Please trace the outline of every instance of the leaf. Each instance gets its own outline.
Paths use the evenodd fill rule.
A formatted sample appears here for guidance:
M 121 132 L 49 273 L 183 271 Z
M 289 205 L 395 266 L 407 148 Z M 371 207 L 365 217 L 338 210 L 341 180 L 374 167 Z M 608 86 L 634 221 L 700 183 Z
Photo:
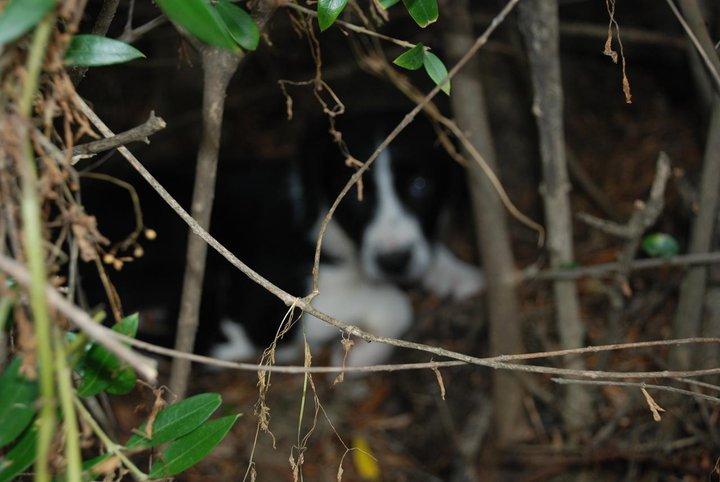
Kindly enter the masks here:
M 126 444 L 127 448 L 154 447 L 166 442 L 179 438 L 196 429 L 207 420 L 221 404 L 221 396 L 216 393 L 206 393 L 190 397 L 178 403 L 169 406 L 159 412 L 153 425 L 152 437 L 148 439 L 138 434 L 133 435 Z M 144 433 L 146 428 L 144 423 L 138 431 Z
M 134 387 L 136 378 L 135 372 L 129 367 L 122 364 L 118 358 L 101 345 L 97 343 L 93 343 L 80 363 L 83 379 L 77 391 L 79 396 L 86 397 L 95 395 L 106 389 L 112 393 L 117 394 L 127 393 Z M 136 336 L 138 324 L 138 314 L 133 314 L 123 319 L 111 328 L 117 332 L 129 336 Z M 133 374 L 128 373 L 129 369 Z
M 336 20 L 347 4 L 348 0 L 318 0 L 318 21 L 321 31 L 323 31 L 330 27 Z
M 36 456 L 37 434 L 37 427 L 34 423 L 24 433 L 12 449 L 6 453 L 4 457 L 0 457 L 0 482 L 6 482 L 12 480 L 18 475 L 26 470 L 34 461 Z
M 227 26 L 216 9 L 212 7 L 207 0 L 157 0 L 156 2 L 171 21 L 183 27 L 203 42 L 236 52 L 240 50 L 236 42 L 230 33 Z
M 102 475 L 113 472 L 120 465 L 121 461 L 116 455 L 110 453 L 106 453 L 82 462 L 82 471 L 88 471 L 94 475 Z
M 15 357 L 0 377 L 0 428 L 0 447 L 7 445 L 23 432 L 31 421 L 36 411 L 34 404 L 38 393 L 37 383 L 28 379 L 19 372 L 22 362 L 21 357 Z
M 393 6 L 399 2 L 401 0 L 379 0 L 379 3 L 382 8 L 387 9 Z
M 0 47 L 4 44 L 15 40 L 21 36 L 37 24 L 43 17 L 55 4 L 55 0 L 11 0 L 0 14 Z
M 370 481 L 380 480 L 381 471 L 376 459 L 373 455 L 370 447 L 366 439 L 360 436 L 356 436 L 353 441 L 354 450 L 353 451 L 353 459 L 354 465 L 359 475 L 365 480 L 372 480 Z
M 679 253 L 679 244 L 673 236 L 663 233 L 654 233 L 644 237 L 642 244 L 642 248 L 650 257 L 660 257 L 665 258 L 674 256 Z
M 259 44 L 260 32 L 250 14 L 240 7 L 227 0 L 221 0 L 217 3 L 216 8 L 226 25 L 230 34 L 239 45 L 247 50 L 254 51 Z
M 644 387 L 641 387 L 641 390 L 644 396 L 652 415 L 654 421 L 659 422 L 663 419 L 661 415 L 660 412 L 666 412 L 654 399 Z
M 415 47 L 409 49 L 397 57 L 393 62 L 396 65 L 409 70 L 416 70 L 423 66 L 425 48 L 422 43 L 418 43 Z
M 69 66 L 83 66 L 88 67 L 109 65 L 127 62 L 139 58 L 145 58 L 145 55 L 134 47 L 126 43 L 105 37 L 94 35 L 75 35 L 72 39 L 65 55 L 65 64 Z
M 189 468 L 209 454 L 219 442 L 223 439 L 240 415 L 239 414 L 219 418 L 205 424 L 171 443 L 164 452 L 160 455 L 152 466 L 148 475 L 152 478 L 169 477 L 179 473 Z
M 438 7 L 437 0 L 402 0 L 405 6 L 411 16 L 419 26 L 423 28 L 438 20 Z
M 423 64 L 429 76 L 438 86 L 442 80 L 446 78 L 448 73 L 447 69 L 441 60 L 433 53 L 425 51 Z M 449 79 L 442 83 L 441 87 L 444 92 L 449 95 L 451 90 L 450 80 Z

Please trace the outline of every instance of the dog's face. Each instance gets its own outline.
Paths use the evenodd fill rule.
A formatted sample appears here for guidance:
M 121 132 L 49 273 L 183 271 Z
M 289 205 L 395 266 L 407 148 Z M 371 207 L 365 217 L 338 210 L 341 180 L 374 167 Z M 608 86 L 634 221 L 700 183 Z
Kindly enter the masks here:
M 402 284 L 412 284 L 422 277 L 432 261 L 432 247 L 439 217 L 446 200 L 453 167 L 442 148 L 436 145 L 436 136 L 425 120 L 412 124 L 377 158 L 372 167 L 362 178 L 362 199 L 356 187 L 351 190 L 335 212 L 335 220 L 353 241 L 360 266 L 370 279 L 387 280 Z M 343 137 L 353 157 L 365 161 L 394 126 L 381 118 L 343 128 Z M 336 146 L 333 155 L 325 156 L 321 166 L 322 187 L 325 198 L 330 204 L 355 170 L 347 166 Z

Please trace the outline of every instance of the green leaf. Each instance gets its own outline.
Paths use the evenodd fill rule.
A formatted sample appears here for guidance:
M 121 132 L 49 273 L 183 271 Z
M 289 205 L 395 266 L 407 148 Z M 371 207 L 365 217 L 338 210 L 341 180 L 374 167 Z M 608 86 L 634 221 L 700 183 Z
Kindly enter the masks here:
M 6 482 L 12 480 L 18 475 L 25 471 L 34 461 L 36 456 L 37 434 L 37 426 L 34 424 L 24 432 L 22 436 L 10 451 L 7 452 L 4 457 L 0 457 L 0 482 Z
M 675 256 L 679 253 L 679 244 L 673 236 L 663 233 L 654 233 L 644 237 L 642 244 L 642 248 L 650 257 L 663 257 L 663 258 Z
M 240 50 L 219 13 L 210 4 L 207 0 L 155 0 L 158 5 L 171 21 L 183 27 L 203 42 L 236 52 Z
M 35 402 L 37 398 L 38 390 L 37 383 L 28 379 L 19 372 L 22 362 L 20 357 L 15 357 L 0 377 L 0 428 L 0 447 L 7 445 L 23 432 L 31 421 L 36 411 Z
M 169 477 L 184 471 L 205 457 L 223 439 L 240 415 L 239 414 L 219 418 L 205 424 L 171 443 L 163 453 L 159 455 L 149 472 L 151 478 Z
M 55 4 L 55 0 L 11 0 L 0 14 L 0 47 L 4 44 L 15 40 L 21 36 L 37 24 L 43 17 Z
M 438 7 L 437 0 L 402 0 L 405 6 L 411 16 L 419 26 L 423 28 L 438 20 Z
M 448 73 L 447 69 L 441 60 L 433 53 L 425 51 L 423 65 L 430 78 L 438 85 L 447 77 Z M 451 90 L 451 87 L 449 79 L 442 83 L 441 87 L 444 92 L 449 95 Z
M 127 448 L 154 447 L 161 444 L 181 437 L 196 429 L 207 420 L 221 404 L 221 396 L 216 393 L 206 393 L 190 397 L 178 403 L 171 405 L 159 412 L 153 425 L 153 431 L 151 439 L 137 434 L 133 435 L 126 444 Z M 145 428 L 144 423 L 138 431 L 144 434 Z
M 415 47 L 409 49 L 397 57 L 393 62 L 396 65 L 409 70 L 416 70 L 423 66 L 425 48 L 422 43 L 418 43 Z
M 105 37 L 94 35 L 75 35 L 72 39 L 65 55 L 65 64 L 69 66 L 83 66 L 88 67 L 109 65 L 127 62 L 139 58 L 145 58 L 145 55 L 134 47 L 126 43 Z
M 79 396 L 86 397 L 95 395 L 106 389 L 111 393 L 118 394 L 126 393 L 134 387 L 136 376 L 133 370 L 120 362 L 118 358 L 101 345 L 97 343 L 93 343 L 80 363 L 80 368 L 83 378 L 77 392 Z M 138 314 L 133 314 L 121 320 L 112 329 L 117 332 L 125 335 L 134 337 L 137 333 L 138 321 Z
M 254 51 L 257 47 L 259 43 L 260 33 L 258 28 L 250 14 L 240 7 L 227 0 L 221 0 L 217 3 L 216 8 L 226 25 L 230 34 L 238 44 L 247 50 Z
M 401 0 L 379 0 L 379 3 L 382 8 L 387 9 L 393 6 L 399 2 Z
M 336 20 L 347 4 L 348 0 L 318 0 L 318 21 L 321 31 L 323 31 L 330 27 Z

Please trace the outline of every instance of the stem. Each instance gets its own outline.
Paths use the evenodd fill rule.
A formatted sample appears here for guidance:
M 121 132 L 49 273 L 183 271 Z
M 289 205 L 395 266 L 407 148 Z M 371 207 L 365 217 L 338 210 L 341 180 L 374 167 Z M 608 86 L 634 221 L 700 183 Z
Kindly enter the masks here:
M 55 363 L 57 374 L 57 383 L 61 408 L 62 408 L 65 439 L 65 455 L 67 466 L 65 479 L 69 482 L 80 482 L 82 478 L 82 462 L 79 441 L 80 440 L 76 413 L 73 404 L 73 397 L 72 374 L 66 358 L 67 354 L 62 338 L 62 333 L 57 327 L 54 331 L 55 339 Z
M 25 125 L 23 128 L 25 161 L 20 166 L 22 186 L 21 211 L 24 229 L 24 241 L 28 267 L 31 275 L 30 302 L 36 336 L 41 400 L 40 421 L 35 469 L 35 481 L 40 482 L 49 482 L 51 478 L 48 461 L 55 425 L 53 362 L 50 327 L 50 319 L 45 294 L 46 273 L 44 259 L 40 204 L 37 193 L 37 174 L 32 147 Z M 46 47 L 54 22 L 52 13 L 44 18 L 34 32 L 27 62 L 27 74 L 18 105 L 20 115 L 27 119 L 31 118 L 32 102 L 37 90 Z
M 112 441 L 110 438 L 102 429 L 78 398 L 74 395 L 73 400 L 79 413 L 105 446 L 107 450 L 120 459 L 136 480 L 141 481 L 148 480 L 148 476 L 144 473 L 123 454 L 121 450 L 121 446 Z

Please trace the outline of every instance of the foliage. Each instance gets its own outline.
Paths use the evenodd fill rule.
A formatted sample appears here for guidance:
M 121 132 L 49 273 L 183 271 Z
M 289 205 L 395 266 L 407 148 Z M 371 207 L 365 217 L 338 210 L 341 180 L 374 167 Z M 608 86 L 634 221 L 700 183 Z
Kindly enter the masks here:
M 231 415 L 207 421 L 222 404 L 221 396 L 215 392 L 196 395 L 166 407 L 148 418 L 122 446 L 116 444 L 115 449 L 129 455 L 152 449 L 157 449 L 154 463 L 151 467 L 149 477 L 164 477 L 178 474 L 200 461 L 222 440 L 240 415 Z M 34 462 L 36 456 L 37 430 L 38 383 L 22 374 L 22 357 L 15 356 L 0 376 L 0 447 L 6 446 L 10 448 L 0 460 L 0 482 L 11 480 L 24 471 Z M 80 380 L 76 393 L 83 397 L 95 396 L 104 392 L 110 394 L 126 393 L 135 387 L 136 375 L 132 368 L 124 364 L 99 344 L 83 342 L 81 335 L 72 339 L 73 350 L 82 354 L 79 358 L 68 352 L 68 360 L 75 360 L 74 369 Z M 114 471 L 117 464 L 103 465 L 116 455 L 111 450 L 83 462 L 82 469 L 89 478 L 98 474 L 98 469 Z M 123 319 L 112 328 L 116 331 L 129 336 L 135 336 L 138 325 L 138 315 L 134 314 Z

